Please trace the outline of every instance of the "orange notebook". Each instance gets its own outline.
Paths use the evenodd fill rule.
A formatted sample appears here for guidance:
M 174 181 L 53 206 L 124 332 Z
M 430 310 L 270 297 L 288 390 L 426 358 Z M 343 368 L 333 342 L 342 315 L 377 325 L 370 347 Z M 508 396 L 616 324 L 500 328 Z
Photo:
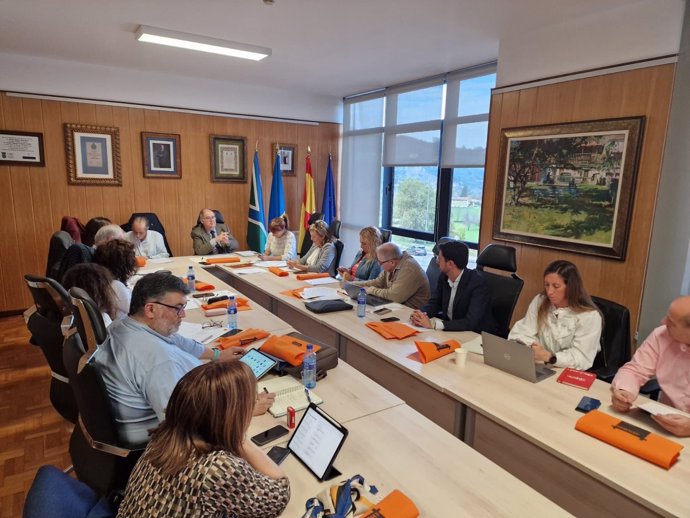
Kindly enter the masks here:
M 268 268 L 269 271 L 274 274 L 280 277 L 284 277 L 289 275 L 290 274 L 286 271 L 280 268 L 272 266 Z
M 394 490 L 376 504 L 369 510 L 363 514 L 358 518 L 418 518 L 419 512 L 412 500 L 399 490 Z
M 595 410 L 591 410 L 576 422 L 575 428 L 580 431 L 668 470 L 678 460 L 680 453 L 684 446 L 680 444 L 621 420 L 611 415 Z
M 451 339 L 441 343 L 435 342 L 419 341 L 415 341 L 415 345 L 417 346 L 419 357 L 422 363 L 427 363 L 449 354 L 451 353 L 461 346 L 459 342 Z
M 261 351 L 281 359 L 293 366 L 298 366 L 302 364 L 308 342 L 299 339 L 289 335 L 280 336 L 272 335 L 260 348 Z M 315 353 L 321 348 L 318 344 L 313 344 Z
M 307 273 L 305 274 L 297 274 L 296 276 L 297 280 L 303 281 L 305 280 L 309 280 L 321 278 L 326 278 L 331 276 L 327 273 Z
M 388 339 L 403 339 L 418 334 L 418 331 L 404 324 L 397 322 L 386 323 L 382 322 L 370 322 L 365 324 L 366 326 L 375 331 L 385 338 Z
M 230 257 L 216 258 L 208 257 L 210 258 L 205 258 L 205 262 L 208 264 L 223 264 L 234 263 L 238 263 L 242 260 L 238 257 Z
M 263 339 L 269 336 L 271 334 L 261 329 L 250 328 L 228 337 L 222 337 L 217 340 L 219 349 L 224 350 L 230 347 L 237 346 L 242 347 L 255 341 Z

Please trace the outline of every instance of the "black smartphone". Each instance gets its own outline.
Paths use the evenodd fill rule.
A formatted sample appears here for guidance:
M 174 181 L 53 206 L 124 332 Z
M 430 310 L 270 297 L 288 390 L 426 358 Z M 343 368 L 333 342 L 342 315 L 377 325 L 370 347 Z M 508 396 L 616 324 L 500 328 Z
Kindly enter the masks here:
M 392 310 L 388 308 L 381 308 L 377 310 L 372 311 L 375 313 L 373 314 L 382 315 L 391 312 Z
M 393 317 L 395 316 L 391 317 L 383 318 L 382 317 L 381 322 L 393 322 L 401 320 L 397 317 Z
M 275 463 L 279 465 L 286 459 L 290 452 L 291 451 L 287 448 L 279 446 L 274 446 L 268 451 L 268 455 Z
M 241 332 L 243 330 L 241 329 L 238 328 L 231 330 L 221 335 L 219 338 L 232 336 Z
M 210 297 L 214 296 L 214 293 L 207 293 L 201 292 L 203 293 L 196 293 L 191 296 L 194 298 L 199 298 Z
M 271 442 L 278 438 L 283 436 L 289 433 L 288 429 L 281 425 L 278 425 L 252 437 L 251 436 L 251 441 L 258 445 L 258 446 L 262 446 Z

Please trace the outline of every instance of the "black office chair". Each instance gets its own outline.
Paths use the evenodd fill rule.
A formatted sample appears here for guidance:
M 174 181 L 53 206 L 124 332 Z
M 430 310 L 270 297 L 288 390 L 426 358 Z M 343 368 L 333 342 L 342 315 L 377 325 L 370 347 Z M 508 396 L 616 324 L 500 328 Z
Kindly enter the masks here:
M 485 280 L 489 286 L 491 294 L 491 309 L 498 326 L 498 334 L 504 338 L 508 336 L 511 321 L 516 304 L 524 284 L 523 280 L 515 273 L 517 269 L 515 247 L 497 244 L 488 244 L 477 257 L 477 270 L 482 272 Z M 502 275 L 484 270 L 488 268 L 509 272 L 511 275 Z
M 76 423 L 78 410 L 76 402 L 63 361 L 64 330 L 68 329 L 72 321 L 71 309 L 68 295 L 59 283 L 50 278 L 30 275 L 25 275 L 24 278 L 35 304 L 23 314 L 28 328 L 31 333 L 30 343 L 40 348 L 51 370 L 50 397 L 51 404 L 60 415 L 72 423 Z
M 313 244 L 308 229 L 305 234 L 301 248 L 299 253 L 300 257 L 304 257 Z M 313 212 L 308 221 L 308 226 L 323 218 L 324 214 L 319 212 Z
M 434 246 L 432 250 L 434 257 L 429 263 L 426 270 L 426 274 L 429 281 L 430 287 L 431 297 L 435 296 L 437 289 L 438 279 L 440 275 L 440 270 L 436 258 L 439 252 L 439 245 L 455 240 L 452 238 L 447 236 L 445 237 L 441 237 L 437 243 Z
M 74 243 L 66 251 L 60 263 L 56 279 L 60 283 L 64 275 L 71 267 L 80 264 L 93 262 L 94 249 L 90 246 L 80 243 Z
M 54 279 L 60 281 L 58 277 L 60 270 L 60 264 L 68 248 L 75 242 L 67 232 L 61 230 L 53 233 L 50 239 L 48 256 L 46 270 L 46 276 Z
M 334 239 L 340 239 L 340 237 L 341 221 L 336 219 L 331 222 L 329 226 L 329 231 L 331 235 Z
M 380 227 L 378 229 L 381 235 L 382 243 L 382 244 L 385 243 L 390 242 L 392 236 L 392 232 L 391 230 Z
M 172 258 L 173 255 L 166 236 L 165 230 L 161 222 L 155 213 L 132 213 L 127 223 L 120 226 L 126 232 L 131 231 L 133 221 L 139 217 L 143 217 L 147 219 L 149 223 L 149 229 L 159 232 L 163 237 L 164 243 L 167 251 Z
M 593 365 L 588 371 L 595 373 L 600 380 L 611 383 L 618 369 L 631 359 L 631 346 L 630 313 L 626 307 L 617 303 L 600 297 L 592 296 L 593 301 L 601 312 L 603 320 L 603 327 L 600 342 L 600 350 L 595 357 Z
M 82 344 L 94 339 L 99 346 L 109 339 L 101 314 L 96 305 L 83 289 L 71 288 L 69 293 L 76 324 L 65 341 L 63 359 L 75 396 L 79 410 L 79 419 L 70 439 L 69 451 L 77 477 L 100 495 L 107 495 L 113 491 L 123 490 L 134 466 L 143 451 L 144 444 L 133 448 L 122 444 L 117 434 L 117 425 L 112 413 L 110 400 L 103 382 L 95 366 L 89 360 L 94 353 Z
M 334 241 L 334 244 L 336 252 L 336 256 L 334 260 L 334 265 L 330 271 L 331 275 L 334 276 L 337 274 L 337 268 L 339 267 L 342 254 L 344 247 L 344 243 L 338 239 Z

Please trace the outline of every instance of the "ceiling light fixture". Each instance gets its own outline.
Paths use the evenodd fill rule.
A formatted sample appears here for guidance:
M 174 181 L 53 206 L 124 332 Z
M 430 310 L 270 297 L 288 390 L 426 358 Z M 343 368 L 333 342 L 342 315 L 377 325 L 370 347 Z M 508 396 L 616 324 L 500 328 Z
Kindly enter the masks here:
M 269 48 L 262 47 L 180 32 L 141 25 L 136 32 L 136 40 L 144 42 L 153 43 L 229 56 L 258 61 L 270 56 L 273 51 Z

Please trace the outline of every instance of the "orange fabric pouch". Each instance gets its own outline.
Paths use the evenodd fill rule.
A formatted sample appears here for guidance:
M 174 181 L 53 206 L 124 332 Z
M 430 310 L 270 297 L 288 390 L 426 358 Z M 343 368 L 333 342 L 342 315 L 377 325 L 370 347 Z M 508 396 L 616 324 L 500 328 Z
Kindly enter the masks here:
M 576 423 L 575 428 L 580 431 L 668 470 L 678 460 L 680 453 L 684 446 L 680 444 L 628 423 L 608 414 L 596 410 L 592 410 L 580 418 Z
M 195 290 L 198 291 L 211 291 L 215 289 L 215 286 L 211 284 L 205 283 L 199 280 L 195 281 Z
M 289 275 L 289 273 L 288 272 L 277 267 L 269 267 L 268 270 L 272 273 L 280 277 L 284 277 Z
M 143 267 L 145 266 L 147 261 L 145 257 L 141 256 L 136 256 L 135 258 L 137 266 L 139 267 Z
M 242 347 L 255 341 L 263 339 L 269 336 L 271 334 L 261 329 L 250 328 L 228 337 L 222 337 L 217 340 L 219 349 L 224 350 L 230 347 L 237 346 Z
M 419 356 L 422 363 L 428 363 L 451 353 L 461 346 L 459 342 L 451 339 L 441 343 L 435 342 L 419 341 L 415 341 L 415 344 L 418 350 Z
M 208 264 L 221 264 L 238 263 L 242 260 L 238 257 L 230 257 L 216 258 L 212 258 L 208 257 L 210 258 L 205 258 L 205 262 Z
M 387 339 L 403 339 L 418 334 L 418 331 L 404 324 L 397 322 L 388 323 L 380 322 L 370 322 L 365 325 Z
M 227 309 L 228 300 L 226 299 L 224 300 L 218 301 L 211 304 L 202 304 L 201 308 L 205 311 L 222 308 Z M 243 311 L 250 310 L 249 300 L 245 298 L 239 297 L 235 297 L 236 302 L 238 311 Z
M 391 492 L 378 503 L 373 506 L 370 510 L 359 516 L 359 518 L 417 518 L 419 515 L 419 511 L 411 500 L 403 493 L 396 489 Z
M 302 364 L 307 347 L 307 342 L 291 336 L 278 336 L 274 335 L 264 342 L 260 349 L 261 351 L 281 359 L 293 366 L 298 366 Z M 321 348 L 318 344 L 313 344 L 315 353 Z
M 307 273 L 305 274 L 297 274 L 296 276 L 297 280 L 303 281 L 308 280 L 331 277 L 328 273 Z
M 304 291 L 305 287 L 301 287 L 301 288 L 294 289 L 292 290 L 288 290 L 280 292 L 283 295 L 299 299 L 299 300 L 303 300 L 300 294 Z

